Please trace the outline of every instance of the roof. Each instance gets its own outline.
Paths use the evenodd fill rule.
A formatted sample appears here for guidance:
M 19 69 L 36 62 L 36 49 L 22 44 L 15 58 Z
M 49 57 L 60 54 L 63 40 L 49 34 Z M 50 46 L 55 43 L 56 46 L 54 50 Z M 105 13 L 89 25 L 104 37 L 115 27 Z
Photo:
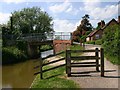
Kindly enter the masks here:
M 116 22 L 116 24 L 120 24 L 114 19 L 113 19 L 107 23 L 102 29 L 104 29 L 108 26 L 110 26 L 108 25 L 112 22 Z
M 89 37 L 93 36 L 95 34 L 100 30 L 102 29 L 97 29 L 99 30 L 94 30 L 87 36 Z

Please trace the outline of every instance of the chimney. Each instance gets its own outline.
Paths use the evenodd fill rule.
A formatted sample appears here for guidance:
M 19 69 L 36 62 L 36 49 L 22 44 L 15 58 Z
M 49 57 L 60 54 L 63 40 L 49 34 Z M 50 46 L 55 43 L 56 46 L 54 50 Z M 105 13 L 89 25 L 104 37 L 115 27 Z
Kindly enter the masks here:
M 118 23 L 120 23 L 120 16 L 118 16 Z
M 101 20 L 101 28 L 105 26 L 105 24 L 104 20 Z

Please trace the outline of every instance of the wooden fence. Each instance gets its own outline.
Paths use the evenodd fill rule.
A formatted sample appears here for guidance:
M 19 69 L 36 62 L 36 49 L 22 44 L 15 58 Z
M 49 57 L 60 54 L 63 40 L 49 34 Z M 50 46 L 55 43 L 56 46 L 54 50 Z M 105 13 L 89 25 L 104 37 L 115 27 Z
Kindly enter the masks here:
M 66 55 L 65 59 L 64 57 L 60 59 L 52 61 L 47 63 L 43 63 L 43 60 L 54 56 L 59 55 L 65 52 L 61 52 L 55 55 L 51 55 L 44 58 L 43 57 L 42 59 L 40 54 L 40 59 L 39 61 L 40 63 L 41 64 L 35 67 L 34 68 L 34 69 L 39 68 L 40 68 L 40 71 L 35 73 L 34 75 L 40 74 L 40 79 L 43 79 L 43 73 L 63 66 L 66 66 L 66 74 L 69 76 L 67 77 L 71 76 L 72 73 L 75 73 L 73 72 L 71 72 L 71 68 L 74 67 L 96 67 L 96 71 L 100 71 L 99 68 L 100 66 L 101 68 L 101 75 L 103 78 L 104 74 L 104 51 L 101 47 L 100 51 L 97 47 L 95 50 L 66 50 Z M 95 52 L 95 56 L 71 56 L 71 53 L 79 53 L 81 52 Z M 60 64 L 62 65 L 55 66 L 51 68 L 44 70 L 43 69 L 44 66 L 55 63 L 60 61 L 64 60 L 65 60 L 65 64 Z M 74 63 L 70 61 L 72 60 L 92 60 L 92 59 L 96 61 L 94 62 L 82 62 Z M 101 62 L 99 65 L 99 58 Z M 99 56 L 100 53 L 100 58 Z M 86 65 L 87 64 L 89 65 Z
M 99 71 L 99 67 L 101 67 L 101 76 L 104 76 L 104 51 L 101 47 L 100 51 L 97 47 L 95 50 L 66 50 L 66 72 L 69 78 L 69 75 L 70 77 L 72 73 L 73 73 L 75 72 L 71 72 L 71 68 L 74 67 L 96 67 L 96 71 Z M 81 52 L 95 52 L 95 56 L 71 56 L 71 53 L 80 53 Z M 94 62 L 86 62 L 72 63 L 71 60 L 97 60 Z M 101 59 L 101 63 L 99 65 L 99 59 Z M 100 52 L 100 56 L 99 58 L 99 54 Z
M 54 55 L 50 55 L 44 58 L 41 58 L 41 54 L 40 56 L 40 60 L 39 61 L 40 63 L 41 64 L 33 68 L 35 69 L 40 68 L 40 72 L 37 72 L 33 74 L 35 75 L 40 74 L 40 79 L 43 79 L 43 73 L 60 67 L 67 65 L 66 64 L 62 64 L 57 66 L 55 66 L 51 68 L 43 70 L 43 67 L 47 65 L 55 63 L 66 59 L 64 57 L 57 60 L 53 60 L 53 61 L 47 63 L 43 63 L 43 59 L 44 60 L 51 57 L 59 55 L 65 53 L 64 51 L 59 53 L 58 53 Z

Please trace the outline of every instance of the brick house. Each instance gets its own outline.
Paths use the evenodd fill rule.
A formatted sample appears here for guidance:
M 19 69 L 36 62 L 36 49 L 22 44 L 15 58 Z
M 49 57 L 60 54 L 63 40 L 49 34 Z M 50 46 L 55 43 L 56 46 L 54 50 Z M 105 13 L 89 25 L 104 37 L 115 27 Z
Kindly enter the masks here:
M 94 30 L 90 33 L 86 39 L 86 41 L 92 41 L 96 40 L 101 39 L 104 32 L 105 28 L 111 26 L 111 25 L 120 24 L 120 16 L 118 16 L 118 21 L 117 21 L 114 19 L 113 19 L 106 24 L 102 21 L 98 23 L 98 27 L 99 26 L 101 27 L 97 30 Z
M 86 41 L 91 41 L 96 40 L 102 38 L 103 30 L 101 29 L 97 29 L 99 30 L 95 30 L 90 33 L 86 39 Z

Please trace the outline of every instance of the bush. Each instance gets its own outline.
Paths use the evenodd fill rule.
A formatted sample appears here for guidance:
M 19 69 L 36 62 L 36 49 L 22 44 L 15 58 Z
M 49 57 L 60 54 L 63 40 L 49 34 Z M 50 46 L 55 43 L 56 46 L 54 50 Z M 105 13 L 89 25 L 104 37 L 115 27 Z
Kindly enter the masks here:
M 98 39 L 100 40 L 96 40 L 95 43 L 97 45 L 102 45 L 102 39 Z
M 86 41 L 88 42 L 84 42 L 87 44 L 95 44 L 95 41 Z
M 54 48 L 50 45 L 42 45 L 40 49 L 41 52 L 49 50 L 52 50 Z
M 108 27 L 103 31 L 105 31 L 103 37 L 103 41 L 104 41 L 103 45 L 105 52 L 106 55 L 110 57 L 116 58 L 118 59 L 115 59 L 109 58 L 112 63 L 119 64 L 120 60 L 120 26 L 118 25 L 113 25 Z
M 27 57 L 22 51 L 15 47 L 5 47 L 3 48 L 2 49 L 2 62 L 3 66 L 5 64 L 11 64 L 24 61 L 28 58 Z
M 17 41 L 16 43 L 16 47 L 20 50 L 24 52 L 26 55 L 27 53 L 27 42 L 25 41 Z

